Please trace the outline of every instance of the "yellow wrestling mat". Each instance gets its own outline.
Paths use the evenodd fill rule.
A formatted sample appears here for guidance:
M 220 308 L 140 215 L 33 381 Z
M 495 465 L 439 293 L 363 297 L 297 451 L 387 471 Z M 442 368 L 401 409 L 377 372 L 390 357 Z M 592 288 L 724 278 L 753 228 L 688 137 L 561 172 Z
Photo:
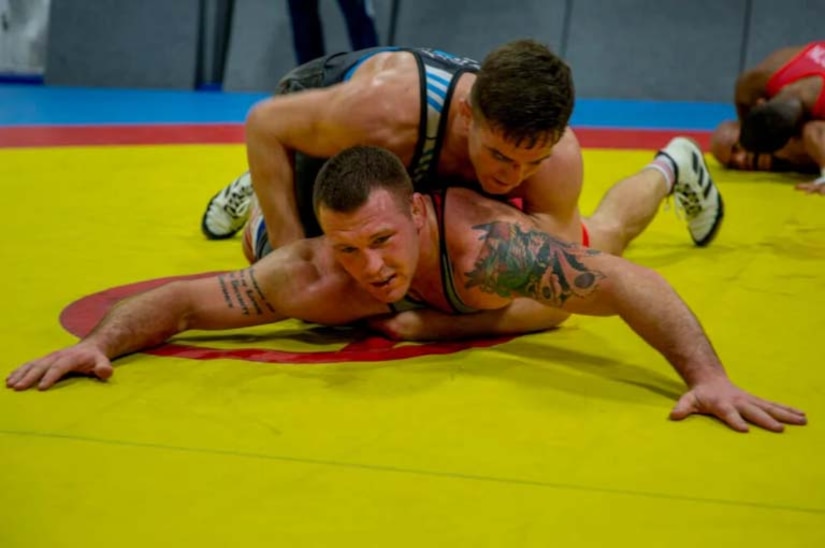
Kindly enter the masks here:
M 805 409 L 811 424 L 777 435 L 755 429 L 743 436 L 708 418 L 694 417 L 677 424 L 666 419 L 684 386 L 668 364 L 617 319 L 574 318 L 557 332 L 522 337 L 488 348 L 400 360 L 323 364 L 277 364 L 231 359 L 199 360 L 138 354 L 122 360 L 107 384 L 75 377 L 46 392 L 0 392 L 0 547 L 379 546 L 452 547 L 484 546 L 825 547 L 825 373 L 821 337 L 825 336 L 825 198 L 800 194 L 774 176 L 727 173 L 713 167 L 728 209 L 719 239 L 709 249 L 694 249 L 680 219 L 664 210 L 627 256 L 659 271 L 669 279 L 701 319 L 734 381 L 756 394 Z M 26 361 L 77 340 L 59 325 L 58 316 L 69 303 L 112 287 L 168 276 L 241 267 L 240 241 L 206 242 L 197 230 L 204 203 L 246 165 L 241 145 L 26 149 L 0 149 L 3 315 L 5 373 Z M 228 335 L 190 334 L 177 342 L 201 347 L 255 348 L 308 353 L 337 351 L 348 343 L 340 334 L 290 323 Z M 585 213 L 591 211 L 607 186 L 648 162 L 651 152 L 586 151 Z

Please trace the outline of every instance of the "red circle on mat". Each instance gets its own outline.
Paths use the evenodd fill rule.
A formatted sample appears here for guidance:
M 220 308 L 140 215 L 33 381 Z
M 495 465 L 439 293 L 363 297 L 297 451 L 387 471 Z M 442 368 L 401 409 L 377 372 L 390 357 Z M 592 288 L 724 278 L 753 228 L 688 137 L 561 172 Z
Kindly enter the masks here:
M 489 347 L 509 341 L 513 337 L 503 337 L 481 340 L 403 344 L 378 336 L 367 336 L 350 343 L 338 350 L 310 352 L 296 352 L 257 348 L 242 348 L 228 349 L 170 343 L 142 351 L 147 354 L 205 360 L 230 358 L 257 362 L 303 364 L 360 361 L 379 361 L 448 354 L 471 348 Z M 116 302 L 124 298 L 175 280 L 192 279 L 214 275 L 219 273 L 209 273 L 197 275 L 161 278 L 116 287 L 84 297 L 68 305 L 60 314 L 60 323 L 68 331 L 79 338 L 87 335 Z

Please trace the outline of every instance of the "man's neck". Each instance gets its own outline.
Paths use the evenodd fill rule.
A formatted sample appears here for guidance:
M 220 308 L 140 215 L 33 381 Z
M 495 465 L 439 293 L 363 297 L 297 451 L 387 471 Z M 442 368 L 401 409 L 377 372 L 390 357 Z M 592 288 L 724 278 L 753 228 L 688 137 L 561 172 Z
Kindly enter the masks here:
M 424 196 L 426 211 L 426 221 L 419 234 L 419 254 L 417 268 L 409 290 L 411 296 L 424 301 L 432 306 L 449 309 L 444 298 L 440 262 L 441 256 L 440 233 L 434 204 L 431 196 Z
M 444 139 L 438 161 L 437 174 L 441 177 L 468 180 L 475 180 L 475 172 L 469 157 L 468 148 L 468 138 L 466 122 L 461 115 L 461 102 L 468 97 L 476 78 L 474 74 L 466 73 L 460 77 L 452 96 L 447 114 L 448 118 Z

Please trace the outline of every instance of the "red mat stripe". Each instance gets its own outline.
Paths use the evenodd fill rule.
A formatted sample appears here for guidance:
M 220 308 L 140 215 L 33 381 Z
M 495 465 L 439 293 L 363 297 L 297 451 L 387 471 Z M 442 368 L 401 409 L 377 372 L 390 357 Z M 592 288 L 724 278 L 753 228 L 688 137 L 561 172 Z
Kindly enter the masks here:
M 243 124 L 189 124 L 185 125 L 118 125 L 96 126 L 20 126 L 0 128 L 0 148 L 118 145 L 197 144 L 231 144 L 244 143 Z M 675 135 L 686 135 L 697 140 L 704 150 L 709 147 L 710 131 L 697 131 L 585 128 L 574 128 L 583 148 L 643 149 L 658 149 Z

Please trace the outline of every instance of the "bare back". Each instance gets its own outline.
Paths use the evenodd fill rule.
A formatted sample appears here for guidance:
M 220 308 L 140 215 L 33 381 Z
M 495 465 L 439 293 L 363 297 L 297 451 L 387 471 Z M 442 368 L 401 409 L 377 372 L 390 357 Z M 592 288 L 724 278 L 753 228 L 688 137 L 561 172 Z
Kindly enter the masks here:
M 735 94 L 735 101 L 740 119 L 761 99 L 767 100 L 776 94 L 776 90 L 772 90 L 770 84 L 772 78 L 790 62 L 809 46 L 805 45 L 782 48 L 773 52 L 753 68 L 743 73 L 737 80 Z M 823 82 L 821 77 L 812 75 L 794 80 L 782 86 L 781 93 L 799 98 L 808 112 L 812 110 L 823 88 Z

